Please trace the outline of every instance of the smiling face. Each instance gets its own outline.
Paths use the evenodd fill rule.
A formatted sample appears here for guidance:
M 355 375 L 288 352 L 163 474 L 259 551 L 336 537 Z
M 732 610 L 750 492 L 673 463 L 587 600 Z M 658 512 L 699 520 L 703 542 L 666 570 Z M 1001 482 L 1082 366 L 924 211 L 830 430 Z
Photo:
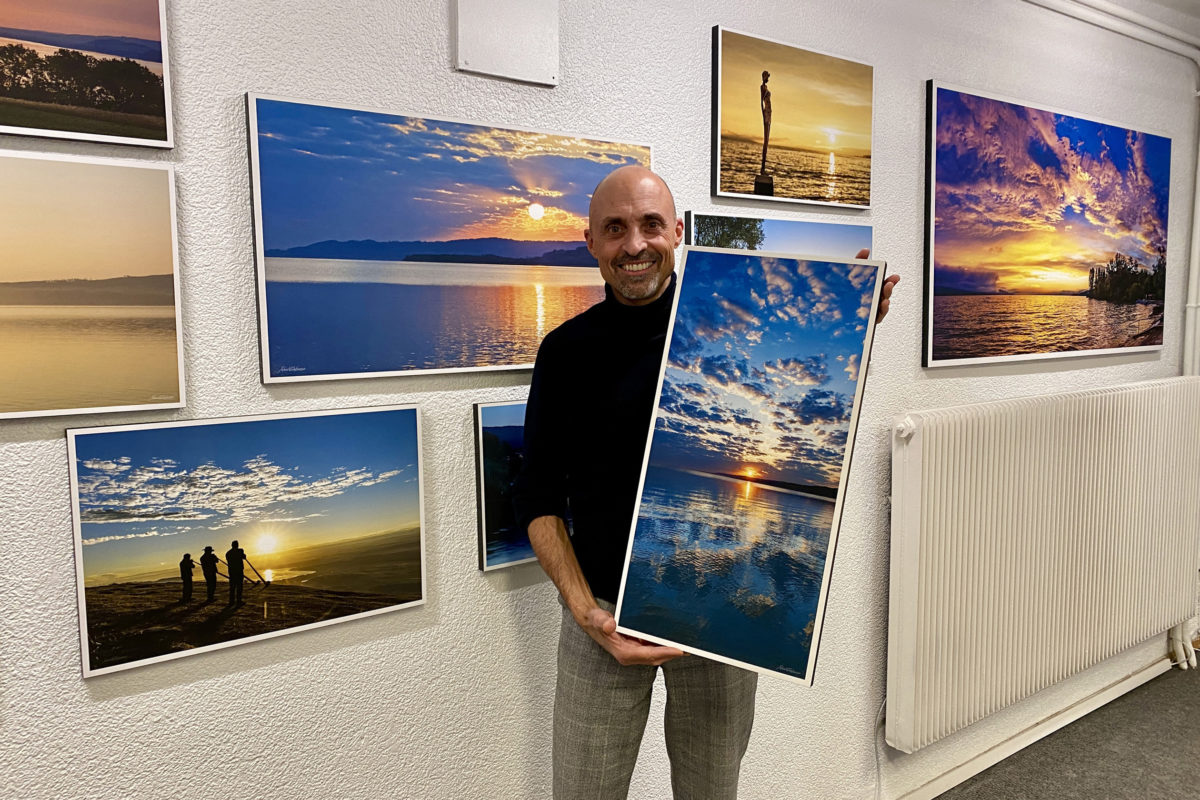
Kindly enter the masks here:
M 596 188 L 589 208 L 589 228 L 584 233 L 589 252 L 597 259 L 603 278 L 612 289 L 617 300 L 625 305 L 645 305 L 659 298 L 665 290 L 674 267 L 674 251 L 683 234 L 683 220 L 677 217 L 673 199 L 664 181 L 650 170 L 639 166 L 627 166 L 610 173 Z

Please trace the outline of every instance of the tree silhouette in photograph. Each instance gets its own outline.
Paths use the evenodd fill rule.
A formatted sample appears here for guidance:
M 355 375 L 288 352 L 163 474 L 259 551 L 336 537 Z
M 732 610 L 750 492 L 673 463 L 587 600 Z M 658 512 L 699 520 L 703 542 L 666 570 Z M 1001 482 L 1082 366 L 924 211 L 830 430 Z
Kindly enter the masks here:
M 1164 302 L 1166 273 L 1165 247 L 1159 247 L 1157 261 L 1147 269 L 1136 258 L 1117 253 L 1102 267 L 1089 269 L 1089 289 L 1087 295 L 1094 299 L 1126 304 L 1144 301 L 1160 304 Z
M 750 218 L 709 216 L 697 216 L 694 221 L 694 243 L 699 246 L 735 249 L 757 250 L 762 246 L 765 236 L 762 220 Z
M 44 57 L 19 44 L 0 46 L 0 95 L 16 99 L 92 108 L 134 114 L 161 116 L 165 114 L 165 100 L 162 78 L 137 62 L 127 58 L 97 58 L 75 50 L 61 48 Z

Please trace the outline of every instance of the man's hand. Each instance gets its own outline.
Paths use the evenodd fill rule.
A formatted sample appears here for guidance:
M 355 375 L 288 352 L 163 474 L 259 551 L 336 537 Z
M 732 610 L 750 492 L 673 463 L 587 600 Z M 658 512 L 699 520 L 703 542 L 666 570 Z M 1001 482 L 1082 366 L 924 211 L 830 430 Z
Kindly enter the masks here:
M 884 282 L 882 288 L 880 301 L 877 309 L 876 324 L 881 323 L 887 314 L 889 308 L 891 295 L 895 286 L 900 280 L 900 276 L 896 273 L 887 277 Z M 870 249 L 862 249 L 856 254 L 855 258 L 860 259 L 867 259 L 870 255 Z
M 639 639 L 616 632 L 616 622 L 612 614 L 596 606 L 587 611 L 582 620 L 577 620 L 583 629 L 622 666 L 639 665 L 657 666 L 685 654 L 677 648 L 649 644 Z

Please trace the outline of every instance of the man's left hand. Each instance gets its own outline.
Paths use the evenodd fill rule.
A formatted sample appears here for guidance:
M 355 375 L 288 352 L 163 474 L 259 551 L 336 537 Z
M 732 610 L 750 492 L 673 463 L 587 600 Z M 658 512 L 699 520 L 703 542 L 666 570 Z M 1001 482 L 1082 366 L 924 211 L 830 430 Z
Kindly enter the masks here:
M 882 288 L 880 301 L 877 309 L 876 324 L 881 323 L 887 314 L 889 308 L 891 295 L 895 286 L 900 280 L 900 276 L 896 273 L 887 277 L 884 282 Z M 856 254 L 855 258 L 860 259 L 868 259 L 870 255 L 870 249 L 862 249 Z

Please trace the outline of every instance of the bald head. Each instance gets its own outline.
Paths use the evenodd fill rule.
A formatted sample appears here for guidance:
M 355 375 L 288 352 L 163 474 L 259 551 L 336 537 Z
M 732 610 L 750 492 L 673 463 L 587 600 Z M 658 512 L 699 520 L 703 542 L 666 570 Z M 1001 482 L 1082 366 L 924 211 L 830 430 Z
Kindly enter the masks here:
M 673 197 L 664 180 L 645 166 L 631 165 L 616 169 L 600 181 L 593 193 L 589 209 L 589 224 L 585 237 L 589 251 L 597 260 L 601 273 L 619 302 L 629 305 L 642 305 L 658 299 L 666 290 L 674 265 L 674 251 L 682 237 L 683 221 L 677 216 Z
M 629 195 L 640 187 L 644 182 L 655 187 L 665 195 L 670 207 L 670 218 L 674 218 L 676 213 L 673 195 L 663 178 L 648 168 L 641 165 L 627 165 L 614 170 L 604 177 L 594 189 L 589 207 L 589 220 L 594 224 L 594 217 L 598 202 L 604 202 L 611 195 Z

